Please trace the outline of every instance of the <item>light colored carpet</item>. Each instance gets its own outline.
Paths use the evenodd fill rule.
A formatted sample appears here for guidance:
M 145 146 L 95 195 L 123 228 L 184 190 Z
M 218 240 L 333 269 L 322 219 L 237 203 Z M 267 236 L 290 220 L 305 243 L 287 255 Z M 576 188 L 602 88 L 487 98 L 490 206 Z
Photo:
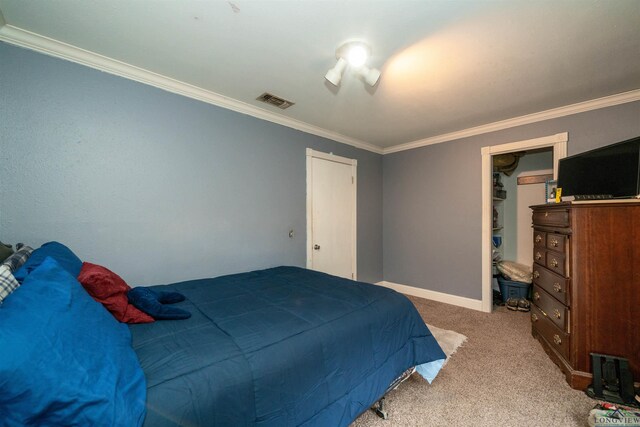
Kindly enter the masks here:
M 443 368 L 447 363 L 451 357 L 457 350 L 467 339 L 467 337 L 454 331 L 438 328 L 432 325 L 426 324 L 434 337 L 447 357 L 443 365 Z
M 515 312 L 500 307 L 490 314 L 409 296 L 427 324 L 465 334 L 469 338 L 457 351 L 430 385 L 417 374 L 413 375 L 398 388 L 387 395 L 385 406 L 389 416 L 388 420 L 383 420 L 368 410 L 353 422 L 352 427 L 441 426 L 447 425 L 480 427 L 485 426 L 587 426 L 587 416 L 596 403 L 582 392 L 569 388 L 559 368 L 549 359 L 540 345 L 531 335 L 529 313 Z

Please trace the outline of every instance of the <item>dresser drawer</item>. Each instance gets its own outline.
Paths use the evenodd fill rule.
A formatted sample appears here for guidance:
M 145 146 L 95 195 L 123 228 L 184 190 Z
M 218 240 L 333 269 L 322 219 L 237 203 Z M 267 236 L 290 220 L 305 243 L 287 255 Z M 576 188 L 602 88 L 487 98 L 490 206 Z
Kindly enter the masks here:
M 544 248 L 546 247 L 547 233 L 542 231 L 536 230 L 534 230 L 534 248 Z
M 568 332 L 569 328 L 568 320 L 569 314 L 567 307 L 551 296 L 544 290 L 536 285 L 534 285 L 532 294 L 534 303 L 555 325 L 563 331 Z
M 545 257 L 545 266 L 550 270 L 562 276 L 567 276 L 568 270 L 565 264 L 565 255 L 563 254 L 552 252 L 548 252 Z
M 542 209 L 540 210 L 535 210 L 533 213 L 533 225 L 568 227 L 569 225 L 569 209 Z
M 555 325 L 539 308 L 533 305 L 531 315 L 532 327 L 543 337 L 550 347 L 554 348 L 565 360 L 569 360 L 570 336 L 555 326 Z
M 546 247 L 551 250 L 562 253 L 566 253 L 565 249 L 567 248 L 567 236 L 565 235 L 553 233 L 547 233 L 546 238 Z
M 568 292 L 569 286 L 569 280 L 550 271 L 544 267 L 535 263 L 533 264 L 533 283 L 544 289 L 546 291 L 552 296 L 564 305 L 570 306 L 570 296 Z

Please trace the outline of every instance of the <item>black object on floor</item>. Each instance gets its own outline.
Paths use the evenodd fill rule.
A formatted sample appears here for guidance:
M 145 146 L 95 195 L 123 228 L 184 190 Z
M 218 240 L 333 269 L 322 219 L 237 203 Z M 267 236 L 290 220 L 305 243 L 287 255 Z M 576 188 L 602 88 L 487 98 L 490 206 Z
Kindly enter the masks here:
M 615 403 L 640 407 L 639 402 L 635 399 L 634 380 L 631 371 L 629 370 L 628 359 L 619 357 L 594 353 L 590 353 L 592 360 L 593 380 L 593 384 L 588 387 L 586 392 L 589 397 L 600 399 Z
M 386 410 L 384 408 L 384 401 L 385 397 L 383 397 L 377 402 L 376 402 L 375 406 L 372 408 L 376 414 L 377 415 L 381 418 L 385 420 L 389 419 L 388 418 L 388 414 Z
M 497 306 L 504 306 L 505 304 L 503 300 L 501 292 L 494 289 L 492 290 L 493 294 L 493 304 Z

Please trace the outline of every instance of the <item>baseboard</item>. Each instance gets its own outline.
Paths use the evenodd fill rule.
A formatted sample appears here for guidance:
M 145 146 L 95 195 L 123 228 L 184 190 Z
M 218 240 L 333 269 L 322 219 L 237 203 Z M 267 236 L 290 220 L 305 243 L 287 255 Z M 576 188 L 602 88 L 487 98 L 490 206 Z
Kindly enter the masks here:
M 480 311 L 482 311 L 482 301 L 474 299 L 453 295 L 435 291 L 414 287 L 395 283 L 386 281 L 381 281 L 376 283 L 376 285 L 387 287 L 401 293 L 422 298 L 453 305 Z

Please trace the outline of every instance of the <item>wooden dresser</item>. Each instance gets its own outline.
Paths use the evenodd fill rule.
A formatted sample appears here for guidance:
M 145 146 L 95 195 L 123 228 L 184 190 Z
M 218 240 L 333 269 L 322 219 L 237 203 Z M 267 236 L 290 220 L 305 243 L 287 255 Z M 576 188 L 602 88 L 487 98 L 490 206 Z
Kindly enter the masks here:
M 534 235 L 532 333 L 540 342 L 548 355 L 563 371 L 570 386 L 575 389 L 584 389 L 592 382 L 590 353 L 594 352 L 627 358 L 636 383 L 640 381 L 640 201 L 628 202 L 563 203 L 532 206 Z

